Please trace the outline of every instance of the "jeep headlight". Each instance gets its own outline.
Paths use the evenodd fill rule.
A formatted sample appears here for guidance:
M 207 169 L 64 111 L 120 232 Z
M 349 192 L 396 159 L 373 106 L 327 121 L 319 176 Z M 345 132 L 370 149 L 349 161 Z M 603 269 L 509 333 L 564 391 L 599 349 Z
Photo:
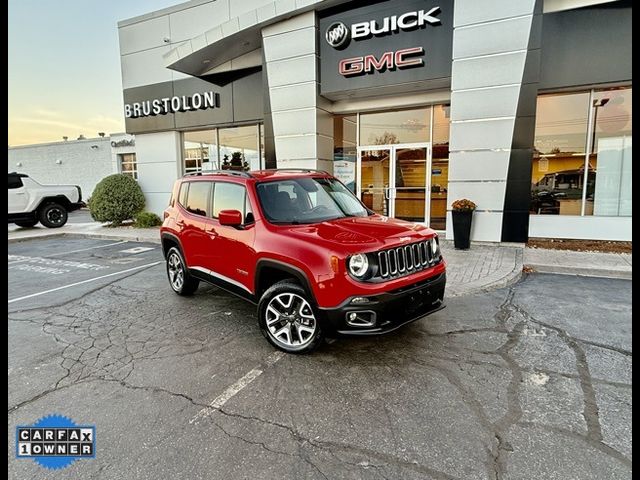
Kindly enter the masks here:
M 367 273 L 369 269 L 369 262 L 367 256 L 364 254 L 356 254 L 351 256 L 348 262 L 348 266 L 350 273 L 354 276 L 358 278 L 363 278 Z
M 439 256 L 440 251 L 439 250 L 439 246 L 438 239 L 437 235 L 433 237 L 431 243 L 430 241 L 431 246 L 431 250 L 432 256 L 433 259 L 437 259 Z

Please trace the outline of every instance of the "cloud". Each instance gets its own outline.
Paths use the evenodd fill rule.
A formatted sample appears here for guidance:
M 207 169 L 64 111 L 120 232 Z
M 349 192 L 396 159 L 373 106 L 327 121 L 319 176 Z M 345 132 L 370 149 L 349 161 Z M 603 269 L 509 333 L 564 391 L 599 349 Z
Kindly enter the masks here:
M 42 109 L 38 109 L 33 112 L 37 115 L 47 117 L 56 117 L 58 118 L 62 115 L 58 112 L 53 110 L 44 109 L 40 108 Z

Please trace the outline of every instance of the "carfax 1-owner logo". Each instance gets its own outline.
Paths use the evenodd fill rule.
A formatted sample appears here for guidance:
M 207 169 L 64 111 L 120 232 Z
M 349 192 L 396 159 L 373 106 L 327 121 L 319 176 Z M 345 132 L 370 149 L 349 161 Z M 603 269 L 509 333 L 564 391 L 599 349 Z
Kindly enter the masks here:
M 40 419 L 32 425 L 21 425 L 16 427 L 16 454 L 18 458 L 27 459 L 32 459 L 41 466 L 52 469 L 60 469 L 68 466 L 78 459 L 95 458 L 95 425 L 77 425 L 74 421 L 67 417 L 59 415 L 50 415 Z

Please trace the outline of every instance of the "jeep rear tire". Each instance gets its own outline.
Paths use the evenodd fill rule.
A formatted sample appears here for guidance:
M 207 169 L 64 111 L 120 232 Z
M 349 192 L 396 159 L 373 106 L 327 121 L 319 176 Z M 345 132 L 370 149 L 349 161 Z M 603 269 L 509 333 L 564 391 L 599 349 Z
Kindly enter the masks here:
M 32 220 L 28 220 L 16 221 L 15 224 L 20 227 L 26 228 L 30 228 L 35 226 L 38 222 L 37 218 Z
M 174 292 L 182 296 L 187 296 L 193 294 L 197 289 L 199 285 L 199 280 L 190 275 L 183 257 L 179 249 L 173 246 L 166 255 L 166 263 L 167 273 L 170 285 Z
M 57 203 L 48 203 L 42 206 L 41 206 L 38 212 L 38 217 L 41 224 L 48 228 L 58 228 L 64 226 L 68 219 L 68 213 L 65 207 Z
M 265 291 L 258 304 L 258 320 L 261 331 L 267 340 L 277 348 L 288 353 L 307 353 L 315 349 L 322 341 L 323 335 L 314 302 L 307 292 L 298 284 L 290 280 L 284 280 L 275 284 Z

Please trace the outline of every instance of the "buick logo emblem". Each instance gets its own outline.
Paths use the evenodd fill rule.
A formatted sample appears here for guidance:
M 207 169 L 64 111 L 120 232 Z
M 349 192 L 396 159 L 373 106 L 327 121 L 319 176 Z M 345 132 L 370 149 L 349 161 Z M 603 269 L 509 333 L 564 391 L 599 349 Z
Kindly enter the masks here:
M 346 44 L 349 39 L 349 30 L 344 23 L 340 22 L 335 22 L 328 27 L 326 31 L 325 37 L 328 44 L 334 48 L 338 48 Z

